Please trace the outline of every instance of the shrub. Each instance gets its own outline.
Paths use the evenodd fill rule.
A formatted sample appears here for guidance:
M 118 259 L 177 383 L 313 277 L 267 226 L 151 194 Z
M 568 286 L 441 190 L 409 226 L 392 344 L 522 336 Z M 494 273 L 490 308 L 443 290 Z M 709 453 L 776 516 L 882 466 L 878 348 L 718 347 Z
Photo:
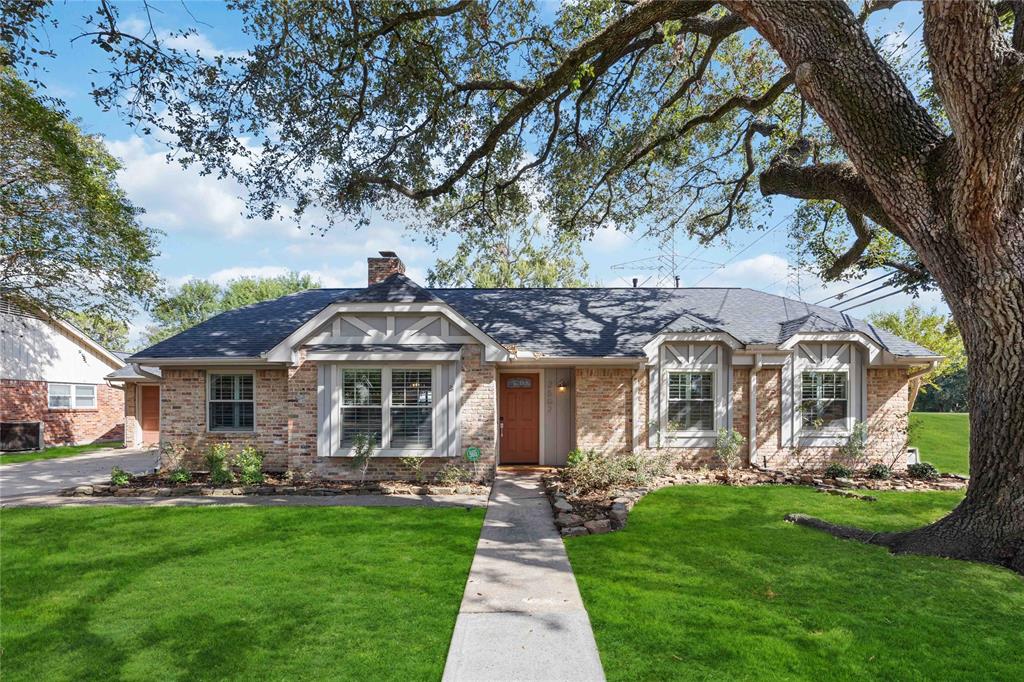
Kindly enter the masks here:
M 909 475 L 914 479 L 933 480 L 938 478 L 938 472 L 935 466 L 928 462 L 920 462 L 918 463 L 908 465 L 907 470 Z
M 353 450 L 350 462 L 353 467 L 359 469 L 361 474 L 361 482 L 365 481 L 367 470 L 376 445 L 375 440 L 372 436 L 360 433 L 355 436 L 353 444 Z
M 192 474 L 187 468 L 179 467 L 169 474 L 168 480 L 173 483 L 182 484 L 187 484 L 191 482 L 192 478 Z
M 419 483 L 424 481 L 424 477 L 422 469 L 425 460 L 423 457 L 413 456 L 401 457 L 401 463 L 411 474 L 414 481 Z
M 625 469 L 624 475 L 621 480 L 614 481 L 612 485 L 632 484 L 640 486 L 646 486 L 655 479 L 668 474 L 673 457 L 669 452 L 659 452 L 655 455 L 627 455 L 623 457 Z
M 892 470 L 887 466 L 880 463 L 875 463 L 868 468 L 866 472 L 868 478 L 879 480 L 886 480 L 892 477 Z
M 238 467 L 241 481 L 245 484 L 250 485 L 260 484 L 265 480 L 262 471 L 262 465 L 265 454 L 254 446 L 249 445 L 242 448 L 233 463 Z
M 838 462 L 832 462 L 826 469 L 824 473 L 826 478 L 848 478 L 853 475 L 853 470 L 845 465 Z
M 738 467 L 740 463 L 740 450 L 746 440 L 742 435 L 732 429 L 720 428 L 716 437 L 715 452 L 716 460 L 728 470 Z
M 214 443 L 208 449 L 205 458 L 208 466 L 210 477 L 210 482 L 214 485 L 226 485 L 235 481 L 235 477 L 228 465 L 229 456 L 231 451 L 231 447 L 229 443 Z
M 443 465 L 435 475 L 435 482 L 441 485 L 450 487 L 471 480 L 471 473 L 458 464 L 449 462 Z
M 189 453 L 188 447 L 182 443 L 174 442 L 161 444 L 160 457 L 160 466 L 165 470 L 175 470 L 179 469 L 188 461 Z
M 630 458 L 620 456 L 599 454 L 592 450 L 588 450 L 575 457 L 562 471 L 562 479 L 567 485 L 567 493 L 574 496 L 584 495 L 636 480 L 630 469 Z
M 112 468 L 110 480 L 112 485 L 119 486 L 128 485 L 133 478 L 133 475 L 117 466 Z
M 576 466 L 586 458 L 586 452 L 577 448 L 575 448 L 567 454 L 567 466 Z
M 839 447 L 838 460 L 844 465 L 849 468 L 855 467 L 864 461 L 867 446 L 868 426 L 866 422 L 857 420 L 854 424 L 850 434 L 844 443 Z

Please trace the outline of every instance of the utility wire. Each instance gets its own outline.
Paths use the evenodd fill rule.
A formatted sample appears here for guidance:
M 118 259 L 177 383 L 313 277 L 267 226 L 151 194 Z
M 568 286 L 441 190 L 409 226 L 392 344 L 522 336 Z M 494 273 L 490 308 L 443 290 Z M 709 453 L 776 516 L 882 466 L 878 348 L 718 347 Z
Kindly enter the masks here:
M 779 227 L 795 213 L 795 211 L 784 217 L 770 229 L 761 234 L 761 235 L 720 265 L 719 267 L 711 271 L 707 275 L 696 282 L 691 286 L 695 287 L 732 262 L 740 255 L 773 232 Z
M 909 286 L 896 291 L 888 293 L 882 296 L 850 306 L 838 311 L 844 313 L 850 310 L 894 296 L 909 291 Z
M 893 284 L 890 282 L 885 282 L 880 286 L 866 291 L 843 301 L 837 303 L 831 307 L 835 309 L 850 302 L 884 289 L 889 288 Z
M 832 298 L 841 299 L 849 293 L 868 285 L 893 276 L 893 273 L 889 272 L 875 278 L 859 284 L 836 294 L 834 294 L 812 304 L 814 305 L 819 305 Z

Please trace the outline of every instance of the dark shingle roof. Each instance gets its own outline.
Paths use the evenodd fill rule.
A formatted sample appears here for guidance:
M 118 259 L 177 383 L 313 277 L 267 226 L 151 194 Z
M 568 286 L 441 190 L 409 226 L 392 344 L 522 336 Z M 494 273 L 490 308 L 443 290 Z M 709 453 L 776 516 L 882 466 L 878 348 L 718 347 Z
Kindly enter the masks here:
M 550 356 L 638 356 L 651 337 L 662 331 L 726 332 L 745 344 L 779 344 L 801 331 L 858 331 L 870 336 L 895 355 L 934 355 L 926 349 L 835 310 L 749 289 L 735 288 L 662 289 L 658 288 L 520 289 L 424 289 L 401 275 L 394 275 L 383 282 L 364 289 L 319 289 L 306 291 L 224 313 L 139 353 L 138 357 L 256 357 L 269 350 L 331 302 L 446 302 L 499 343 Z
M 464 344 L 336 344 L 314 344 L 303 346 L 307 351 L 334 352 L 368 352 L 391 353 L 444 352 L 452 352 L 459 351 Z

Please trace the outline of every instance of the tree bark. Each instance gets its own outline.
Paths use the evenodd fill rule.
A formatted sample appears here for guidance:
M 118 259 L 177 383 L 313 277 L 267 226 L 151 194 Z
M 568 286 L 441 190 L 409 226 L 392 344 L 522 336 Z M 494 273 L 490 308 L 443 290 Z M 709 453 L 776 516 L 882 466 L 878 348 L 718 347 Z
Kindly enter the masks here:
M 925 4 L 925 34 L 935 85 L 948 112 L 953 135 L 945 138 L 889 66 L 881 58 L 847 6 L 839 2 L 794 3 L 783 0 L 726 0 L 726 4 L 768 40 L 795 74 L 797 86 L 843 145 L 857 173 L 891 222 L 886 226 L 911 246 L 940 287 L 961 330 L 967 352 L 971 422 L 970 479 L 965 499 L 949 515 L 928 526 L 901 533 L 873 533 L 796 515 L 789 520 L 833 532 L 837 536 L 885 546 L 891 550 L 982 561 L 1005 566 L 1024 574 L 1024 170 L 1024 59 L 996 29 L 992 7 L 987 3 L 933 1 Z M 761 182 L 791 196 L 827 190 L 826 183 L 790 191 L 775 176 Z M 830 198 L 848 205 L 849 191 Z M 808 178 L 822 175 L 812 167 L 801 172 Z M 794 184 L 801 174 L 790 169 L 787 178 Z

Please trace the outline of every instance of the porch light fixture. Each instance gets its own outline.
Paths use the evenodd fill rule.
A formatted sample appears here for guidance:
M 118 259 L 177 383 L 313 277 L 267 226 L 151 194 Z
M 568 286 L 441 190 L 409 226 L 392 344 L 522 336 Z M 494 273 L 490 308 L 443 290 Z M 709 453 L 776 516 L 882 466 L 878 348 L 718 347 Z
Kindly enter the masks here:
M 564 382 L 560 382 L 557 386 L 557 391 L 560 392 L 565 392 L 569 389 L 568 388 L 567 384 L 563 381 Z

